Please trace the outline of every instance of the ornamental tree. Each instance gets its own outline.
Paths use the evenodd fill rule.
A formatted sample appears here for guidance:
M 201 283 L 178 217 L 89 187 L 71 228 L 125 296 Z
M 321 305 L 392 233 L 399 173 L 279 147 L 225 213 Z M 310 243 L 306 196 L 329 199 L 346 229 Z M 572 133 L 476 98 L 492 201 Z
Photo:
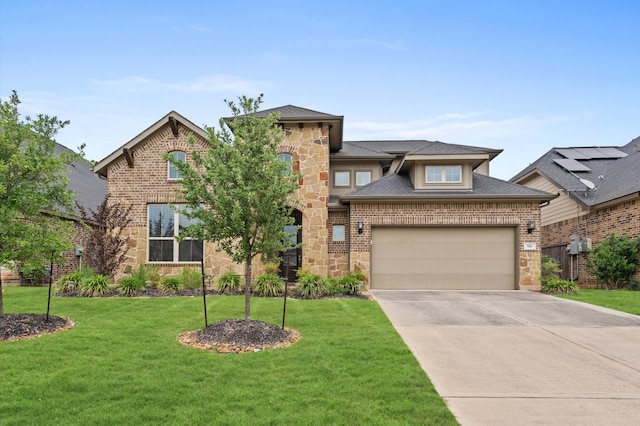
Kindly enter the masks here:
M 19 98 L 14 90 L 8 101 L 0 100 L 0 265 L 12 267 L 21 262 L 35 263 L 42 262 L 49 263 L 53 256 L 57 257 L 64 251 L 71 249 L 74 227 L 72 222 L 61 218 L 73 212 L 74 193 L 67 188 L 67 167 L 81 156 L 68 150 L 56 155 L 54 136 L 69 122 L 41 114 L 34 119 L 28 116 L 21 120 L 18 110 Z M 0 316 L 4 315 L 2 296 L 2 284 L 0 276 Z
M 245 320 L 250 320 L 250 307 L 252 262 L 258 255 L 265 261 L 274 259 L 277 254 L 291 248 L 291 240 L 285 231 L 285 226 L 293 224 L 292 213 L 294 202 L 292 197 L 298 187 L 299 176 L 292 172 L 286 163 L 278 159 L 277 148 L 284 138 L 283 132 L 277 124 L 278 116 L 273 113 L 264 118 L 255 116 L 262 101 L 263 94 L 254 99 L 243 96 L 238 98 L 238 104 L 225 100 L 234 117 L 219 120 L 219 129 L 206 127 L 211 145 L 206 151 L 192 150 L 192 164 L 177 160 L 167 153 L 164 160 L 172 162 L 182 178 L 182 187 L 177 192 L 187 205 L 180 211 L 194 221 L 178 238 L 194 238 L 216 243 L 218 248 L 226 253 L 238 264 L 244 263 L 245 271 L 244 287 L 245 301 Z M 189 140 L 192 145 L 195 141 L 192 135 Z
M 124 262 L 128 249 L 129 236 L 124 233 L 126 229 L 132 220 L 130 213 L 133 207 L 132 205 L 125 206 L 121 203 L 110 203 L 107 194 L 96 210 L 88 209 L 76 202 L 81 215 L 84 222 L 90 225 L 90 231 L 84 249 L 84 258 L 89 267 L 99 274 L 112 278 L 120 265 Z

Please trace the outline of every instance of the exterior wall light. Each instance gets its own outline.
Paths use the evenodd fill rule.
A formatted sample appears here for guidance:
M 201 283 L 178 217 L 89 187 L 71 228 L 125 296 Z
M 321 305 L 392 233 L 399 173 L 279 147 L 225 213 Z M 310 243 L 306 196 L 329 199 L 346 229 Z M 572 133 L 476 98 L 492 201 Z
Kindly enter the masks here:
M 536 225 L 535 220 L 529 220 L 527 224 L 527 231 L 530 235 L 536 228 Z
M 364 229 L 364 224 L 362 220 L 359 220 L 357 223 L 358 234 L 362 234 Z

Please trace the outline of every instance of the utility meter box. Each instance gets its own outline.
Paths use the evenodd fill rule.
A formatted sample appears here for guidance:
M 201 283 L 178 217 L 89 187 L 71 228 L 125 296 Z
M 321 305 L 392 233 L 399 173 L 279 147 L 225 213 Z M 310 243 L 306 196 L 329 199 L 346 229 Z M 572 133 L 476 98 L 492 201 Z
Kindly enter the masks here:
M 580 253 L 580 243 L 579 236 L 576 234 L 572 234 L 569 239 L 570 239 L 569 245 L 567 247 L 568 252 L 572 255 L 576 255 Z
M 591 238 L 586 238 L 582 240 L 581 239 L 579 246 L 579 251 L 582 252 L 590 252 L 592 248 L 592 242 Z
M 78 244 L 75 248 L 75 254 L 77 257 L 81 257 L 83 254 L 83 247 L 79 245 Z

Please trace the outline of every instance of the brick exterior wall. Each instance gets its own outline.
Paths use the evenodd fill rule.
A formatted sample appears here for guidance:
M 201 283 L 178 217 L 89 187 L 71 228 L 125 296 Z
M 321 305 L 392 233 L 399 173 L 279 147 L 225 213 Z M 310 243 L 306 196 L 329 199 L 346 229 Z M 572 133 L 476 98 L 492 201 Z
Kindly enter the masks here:
M 597 246 L 608 236 L 613 233 L 619 236 L 626 236 L 630 238 L 640 238 L 640 199 L 631 200 L 604 208 L 593 210 L 585 215 L 542 227 L 542 234 L 543 248 L 558 247 L 561 251 L 569 242 L 569 236 L 573 234 L 579 235 L 580 239 L 591 238 L 593 247 Z M 588 253 L 582 253 L 574 258 L 574 277 L 580 286 L 594 287 L 598 284 L 595 279 L 587 270 L 585 265 L 588 257 Z M 634 278 L 640 281 L 640 270 L 637 270 Z M 564 269 L 570 268 L 570 264 L 567 260 Z M 569 279 L 569 273 L 564 275 Z
M 328 246 L 329 265 L 328 270 L 328 276 L 334 278 L 341 278 L 349 269 L 349 234 L 348 212 L 345 210 L 333 211 L 329 211 L 328 226 L 329 241 Z M 345 225 L 345 241 L 333 241 L 333 225 Z
M 516 226 L 518 230 L 518 279 L 519 289 L 528 290 L 539 290 L 540 286 L 541 256 L 540 251 L 541 243 L 539 226 L 531 233 L 527 233 L 527 222 L 532 219 L 539 225 L 540 220 L 540 210 L 537 202 L 426 202 L 404 203 L 363 203 L 351 202 L 349 229 L 351 238 L 350 266 L 352 270 L 360 270 L 370 275 L 371 227 L 380 225 L 427 226 L 458 226 L 467 225 Z M 363 234 L 357 233 L 357 223 L 360 219 L 365 223 Z M 536 244 L 536 250 L 524 250 L 524 242 Z
M 131 226 L 126 231 L 130 237 L 127 258 L 115 277 L 116 281 L 130 273 L 137 265 L 147 263 L 147 206 L 151 203 L 176 203 L 180 201 L 175 192 L 180 186 L 179 181 L 167 179 L 167 163 L 161 158 L 164 153 L 175 151 L 185 152 L 189 162 L 192 148 L 186 140 L 190 132 L 183 126 L 179 126 L 179 136 L 174 136 L 166 124 L 132 148 L 134 164 L 131 168 L 122 156 L 108 166 L 108 193 L 111 201 L 133 206 Z M 278 149 L 279 153 L 290 153 L 293 158 L 293 169 L 302 173 L 301 187 L 296 194 L 297 203 L 295 207 L 302 213 L 302 266 L 317 274 L 328 275 L 329 262 L 328 249 L 327 210 L 329 169 L 328 126 L 319 126 L 285 128 L 285 139 Z M 207 274 L 218 276 L 228 271 L 243 273 L 243 266 L 234 264 L 226 254 L 216 251 L 214 245 L 205 243 L 205 268 Z M 189 263 L 158 263 L 162 275 L 177 276 L 184 267 L 200 267 Z M 196 135 L 196 149 L 205 150 L 208 145 L 208 141 Z M 262 273 L 264 268 L 258 261 L 253 266 L 254 276 Z

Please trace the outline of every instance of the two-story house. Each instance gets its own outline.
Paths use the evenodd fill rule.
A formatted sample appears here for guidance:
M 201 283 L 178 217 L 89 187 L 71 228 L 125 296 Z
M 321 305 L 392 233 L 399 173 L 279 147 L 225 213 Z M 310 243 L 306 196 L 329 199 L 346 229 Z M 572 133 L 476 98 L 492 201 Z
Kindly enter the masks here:
M 552 194 L 489 177 L 489 163 L 501 150 L 421 140 L 343 142 L 343 117 L 289 105 L 259 112 L 258 116 L 276 111 L 285 136 L 278 155 L 302 175 L 294 212 L 301 248 L 284 254 L 282 275 L 294 276 L 297 269 L 302 268 L 330 277 L 339 277 L 351 269 L 367 273 L 371 289 L 538 289 L 540 284 L 540 204 L 554 198 Z M 165 274 L 177 274 L 184 266 L 195 266 L 204 258 L 207 273 L 217 276 L 228 271 L 242 271 L 241 265 L 235 265 L 211 244 L 194 241 L 177 242 L 174 237 L 187 220 L 169 209 L 169 203 L 180 204 L 174 191 L 180 184 L 179 177 L 161 155 L 168 152 L 189 162 L 192 147 L 186 142 L 189 133 L 196 137 L 196 149 L 207 149 L 207 133 L 174 110 L 95 165 L 95 172 L 107 178 L 110 200 L 134 205 L 129 257 L 119 276 L 141 263 L 157 263 Z

